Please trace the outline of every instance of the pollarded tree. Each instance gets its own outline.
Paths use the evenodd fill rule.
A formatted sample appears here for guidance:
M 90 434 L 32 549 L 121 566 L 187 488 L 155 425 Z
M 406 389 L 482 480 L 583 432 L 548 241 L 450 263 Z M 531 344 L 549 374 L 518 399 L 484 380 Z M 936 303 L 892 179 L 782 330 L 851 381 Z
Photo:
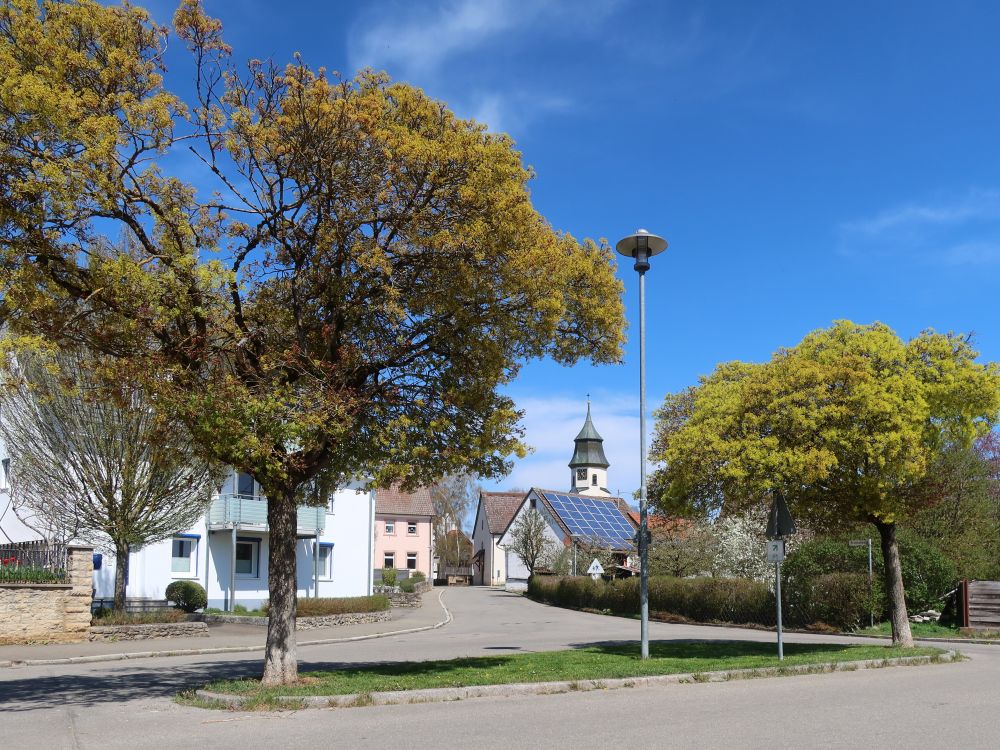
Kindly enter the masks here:
M 114 593 L 114 609 L 124 609 L 128 553 L 187 529 L 203 515 L 222 477 L 222 470 L 199 457 L 185 428 L 154 413 L 142 389 L 128 379 L 109 384 L 102 372 L 105 362 L 81 351 L 65 351 L 52 357 L 24 352 L 7 360 L 0 397 L 0 433 L 11 457 L 11 491 L 14 509 L 20 516 L 42 520 L 64 540 L 78 538 L 112 550 L 117 560 Z
M 652 457 L 664 464 L 655 477 L 655 502 L 666 511 L 702 515 L 768 504 L 771 489 L 783 490 L 793 512 L 815 530 L 842 528 L 859 522 L 872 523 L 880 533 L 894 642 L 912 646 L 896 539 L 897 524 L 936 500 L 923 490 L 936 457 L 952 446 L 966 446 L 993 426 L 1000 409 L 1000 375 L 995 364 L 981 364 L 967 337 L 927 331 L 906 343 L 882 323 L 864 326 L 842 321 L 807 335 L 797 347 L 779 351 L 766 364 L 725 363 L 693 389 L 669 397 L 659 412 Z
M 184 1 L 174 18 L 177 35 L 193 50 L 197 99 L 190 108 L 164 86 L 161 58 L 167 32 L 135 6 L 105 7 L 91 0 L 57 3 L 11 0 L 0 7 L 0 245 L 3 319 L 16 336 L 85 342 L 142 374 L 159 412 L 183 420 L 206 455 L 255 476 L 268 498 L 270 612 L 263 681 L 274 685 L 297 679 L 294 625 L 296 504 L 351 475 L 410 487 L 463 471 L 490 478 L 505 472 L 509 455 L 523 453 L 520 413 L 502 390 L 526 360 L 550 355 L 560 363 L 618 361 L 623 337 L 622 289 L 609 247 L 554 231 L 533 208 L 527 187 L 531 175 L 509 137 L 457 116 L 419 90 L 368 71 L 344 80 L 295 60 L 283 68 L 253 60 L 242 72 L 230 63 L 220 24 L 206 16 L 197 0 Z M 123 228 L 138 252 L 120 252 L 106 238 Z M 194 174 L 193 159 L 204 168 L 197 184 L 167 174 L 172 167 Z

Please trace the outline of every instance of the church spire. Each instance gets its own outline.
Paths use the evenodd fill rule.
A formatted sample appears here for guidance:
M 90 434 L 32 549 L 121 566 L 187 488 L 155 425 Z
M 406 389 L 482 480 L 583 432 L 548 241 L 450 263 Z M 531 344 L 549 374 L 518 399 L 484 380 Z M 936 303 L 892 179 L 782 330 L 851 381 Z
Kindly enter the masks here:
M 606 470 L 610 465 L 605 455 L 603 447 L 603 439 L 597 431 L 592 421 L 589 397 L 588 399 L 586 420 L 575 440 L 575 448 L 573 456 L 569 464 L 570 468 L 598 467 Z

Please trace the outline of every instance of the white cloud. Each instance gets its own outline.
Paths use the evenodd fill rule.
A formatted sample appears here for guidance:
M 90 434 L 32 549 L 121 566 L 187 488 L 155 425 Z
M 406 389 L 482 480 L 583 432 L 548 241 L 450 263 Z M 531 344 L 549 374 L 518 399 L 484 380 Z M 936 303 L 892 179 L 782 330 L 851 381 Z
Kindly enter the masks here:
M 585 399 L 554 395 L 550 397 L 536 396 L 516 398 L 518 406 L 524 410 L 525 441 L 536 450 L 525 459 L 516 461 L 510 476 L 490 486 L 500 488 L 514 487 L 527 489 L 532 486 L 554 489 L 568 489 L 570 484 L 569 462 L 573 453 L 574 439 L 583 425 L 586 415 Z M 604 439 L 603 445 L 610 465 L 608 476 L 609 489 L 632 502 L 632 494 L 639 487 L 639 422 L 637 396 L 595 393 L 592 397 L 592 417 L 595 427 Z M 652 420 L 647 418 L 647 429 L 652 430 Z
M 1000 190 L 973 189 L 960 196 L 945 196 L 933 201 L 906 204 L 882 211 L 872 216 L 845 222 L 838 227 L 839 249 L 844 255 L 859 257 L 906 255 L 911 260 L 930 264 L 941 263 L 952 265 L 983 265 L 1000 261 Z

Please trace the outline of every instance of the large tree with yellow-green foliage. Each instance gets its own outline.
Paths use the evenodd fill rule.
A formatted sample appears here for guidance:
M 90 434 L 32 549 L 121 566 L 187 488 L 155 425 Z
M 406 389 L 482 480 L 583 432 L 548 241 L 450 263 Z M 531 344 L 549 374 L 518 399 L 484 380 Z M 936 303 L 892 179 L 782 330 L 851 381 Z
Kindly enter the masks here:
M 0 7 L 0 314 L 18 346 L 38 347 L 80 342 L 119 359 L 130 373 L 140 372 L 155 407 L 184 422 L 206 455 L 254 475 L 268 496 L 270 614 L 263 681 L 272 684 L 295 680 L 295 506 L 350 475 L 413 486 L 449 473 L 502 474 L 510 455 L 522 453 L 520 413 L 500 389 L 527 359 L 616 361 L 623 338 L 622 291 L 609 247 L 557 232 L 533 209 L 527 188 L 531 175 L 509 137 L 459 117 L 417 89 L 368 71 L 346 80 L 295 60 L 282 67 L 254 60 L 241 69 L 231 62 L 219 22 L 206 16 L 197 0 L 184 0 L 174 18 L 175 33 L 192 52 L 195 101 L 185 102 L 165 86 L 162 54 L 169 33 L 140 8 L 76 1 L 5 0 Z
M 653 476 L 651 496 L 663 511 L 693 515 L 711 515 L 768 503 L 771 490 L 783 491 L 794 514 L 818 531 L 871 522 L 880 534 L 895 642 L 912 646 L 896 539 L 896 524 L 936 501 L 926 490 L 934 460 L 952 446 L 966 446 L 992 428 L 1000 410 L 1000 374 L 996 365 L 979 363 L 968 337 L 927 331 L 907 342 L 883 324 L 861 325 L 841 320 L 828 329 L 814 331 L 793 348 L 779 350 L 767 363 L 724 363 L 692 389 L 668 396 L 658 412 L 651 458 L 664 464 Z

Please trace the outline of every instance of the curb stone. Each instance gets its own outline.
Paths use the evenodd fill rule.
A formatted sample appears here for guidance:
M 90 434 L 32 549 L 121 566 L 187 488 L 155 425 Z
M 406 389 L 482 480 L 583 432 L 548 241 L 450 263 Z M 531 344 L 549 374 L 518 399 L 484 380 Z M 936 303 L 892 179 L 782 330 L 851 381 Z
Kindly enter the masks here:
M 882 668 L 887 666 L 920 665 L 943 662 L 955 662 L 959 657 L 955 651 L 948 651 L 943 654 L 843 662 L 830 662 L 806 665 L 768 667 L 721 671 L 606 679 L 507 684 L 376 692 L 356 694 L 317 696 L 276 696 L 276 701 L 312 708 L 332 708 L 441 702 L 484 697 L 507 697 L 554 694 L 696 682 L 724 682 L 729 680 L 826 672 L 851 671 Z M 240 709 L 245 703 L 255 700 L 255 696 L 243 696 L 198 689 L 194 694 L 199 698 L 233 709 Z
M 265 645 L 255 646 L 213 647 L 198 649 L 184 649 L 108 654 L 50 659 L 0 660 L 0 668 L 16 668 L 34 666 L 76 664 L 117 661 L 148 658 L 235 653 L 249 653 L 265 650 Z M 438 629 L 452 622 L 453 618 L 443 600 L 443 590 L 439 594 L 439 603 L 446 617 L 435 624 L 413 628 L 363 635 L 338 638 L 330 638 L 298 642 L 297 646 L 327 645 L 374 639 Z

